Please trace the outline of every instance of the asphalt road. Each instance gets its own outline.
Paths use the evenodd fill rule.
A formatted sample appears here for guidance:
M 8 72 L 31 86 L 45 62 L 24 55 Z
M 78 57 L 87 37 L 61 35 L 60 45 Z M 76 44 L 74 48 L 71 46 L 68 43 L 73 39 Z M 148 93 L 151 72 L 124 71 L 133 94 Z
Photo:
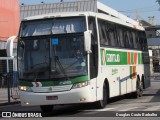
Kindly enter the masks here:
M 55 118 L 56 116 L 56 120 L 65 118 L 64 119 L 66 120 L 66 118 L 73 117 L 83 117 L 87 117 L 88 119 L 91 117 L 101 117 L 99 118 L 106 117 L 142 117 L 144 114 L 147 118 L 150 117 L 156 117 L 156 115 L 160 115 L 160 80 L 152 80 L 151 85 L 151 87 L 145 90 L 144 93 L 143 97 L 141 97 L 137 99 L 132 98 L 129 96 L 125 96 L 114 98 L 111 99 L 109 104 L 103 109 L 95 109 L 95 107 L 91 104 L 72 105 L 56 106 L 53 111 L 54 112 L 42 114 L 45 115 L 41 119 L 45 118 L 45 117 L 49 119 L 49 117 Z M 0 106 L 0 110 L 1 114 L 5 111 L 20 112 L 40 112 L 40 110 L 39 106 L 31 107 L 23 107 L 19 104 L 16 104 L 14 105 Z

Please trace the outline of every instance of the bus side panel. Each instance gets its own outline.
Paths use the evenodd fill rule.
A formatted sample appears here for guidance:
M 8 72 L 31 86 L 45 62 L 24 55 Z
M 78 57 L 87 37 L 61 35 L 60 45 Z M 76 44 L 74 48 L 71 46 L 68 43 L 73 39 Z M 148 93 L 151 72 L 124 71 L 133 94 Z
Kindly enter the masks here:
M 137 77 L 138 76 L 141 78 L 144 73 L 144 65 L 142 61 L 142 52 L 135 51 L 129 50 L 131 51 L 126 50 L 122 50 L 120 51 L 117 49 L 101 48 L 101 62 L 99 70 L 99 72 L 97 80 L 97 84 L 98 88 L 97 93 L 97 100 L 102 99 L 103 84 L 105 79 L 107 79 L 109 83 L 109 91 L 110 97 L 112 97 L 117 96 L 136 91 L 136 87 Z

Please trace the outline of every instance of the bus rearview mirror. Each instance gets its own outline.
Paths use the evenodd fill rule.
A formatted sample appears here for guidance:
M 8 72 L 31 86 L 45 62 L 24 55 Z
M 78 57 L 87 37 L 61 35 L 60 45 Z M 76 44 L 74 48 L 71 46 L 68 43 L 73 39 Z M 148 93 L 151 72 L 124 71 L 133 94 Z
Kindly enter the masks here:
M 91 53 L 91 35 L 92 31 L 88 30 L 89 31 L 85 31 L 84 34 L 84 49 L 88 54 Z

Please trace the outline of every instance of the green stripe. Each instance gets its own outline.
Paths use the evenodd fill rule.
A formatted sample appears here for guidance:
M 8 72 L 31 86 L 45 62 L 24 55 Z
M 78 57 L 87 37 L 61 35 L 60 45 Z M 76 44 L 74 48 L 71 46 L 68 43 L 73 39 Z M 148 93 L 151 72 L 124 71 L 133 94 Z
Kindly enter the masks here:
M 140 58 L 141 60 L 141 55 L 142 54 L 138 53 L 138 64 L 142 63 L 141 62 L 141 61 Z
M 131 63 L 133 66 L 134 62 L 134 53 L 132 51 L 131 56 Z
M 138 64 L 143 64 L 142 54 L 140 53 L 138 53 Z
M 105 56 L 105 59 L 106 63 L 104 64 L 103 61 L 104 56 L 103 55 L 103 50 L 105 49 L 101 49 L 101 65 L 122 65 L 128 65 L 128 56 L 127 52 L 121 51 L 107 50 L 106 50 L 105 54 L 106 52 Z M 143 64 L 142 57 L 142 53 L 138 53 L 138 59 L 137 57 L 138 61 L 138 64 Z M 130 55 L 131 59 L 131 63 L 132 65 L 136 64 L 134 62 L 134 53 L 137 53 L 135 52 L 131 52 L 131 57 Z
M 103 50 L 100 51 L 101 55 L 101 65 L 103 65 L 103 58 L 104 58 L 103 54 Z
M 52 86 L 56 86 L 69 85 L 77 83 L 82 82 L 89 80 L 88 76 L 82 76 L 80 77 L 76 77 L 72 79 L 68 80 L 53 81 L 45 81 L 41 82 L 42 86 L 43 87 Z M 19 80 L 19 85 L 22 86 L 26 86 L 33 87 L 33 86 L 32 82 L 29 81 Z M 37 82 L 39 82 L 38 80 Z

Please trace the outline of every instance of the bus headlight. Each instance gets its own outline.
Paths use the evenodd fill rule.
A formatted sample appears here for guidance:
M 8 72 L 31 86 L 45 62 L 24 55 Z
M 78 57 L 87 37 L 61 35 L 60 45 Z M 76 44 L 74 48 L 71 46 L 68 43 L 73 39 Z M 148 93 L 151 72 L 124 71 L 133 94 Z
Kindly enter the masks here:
M 32 92 L 32 91 L 31 87 L 25 86 L 19 86 L 19 90 L 23 91 Z
M 89 83 L 88 81 L 85 82 L 77 83 L 73 85 L 72 89 L 84 87 L 90 84 Z

